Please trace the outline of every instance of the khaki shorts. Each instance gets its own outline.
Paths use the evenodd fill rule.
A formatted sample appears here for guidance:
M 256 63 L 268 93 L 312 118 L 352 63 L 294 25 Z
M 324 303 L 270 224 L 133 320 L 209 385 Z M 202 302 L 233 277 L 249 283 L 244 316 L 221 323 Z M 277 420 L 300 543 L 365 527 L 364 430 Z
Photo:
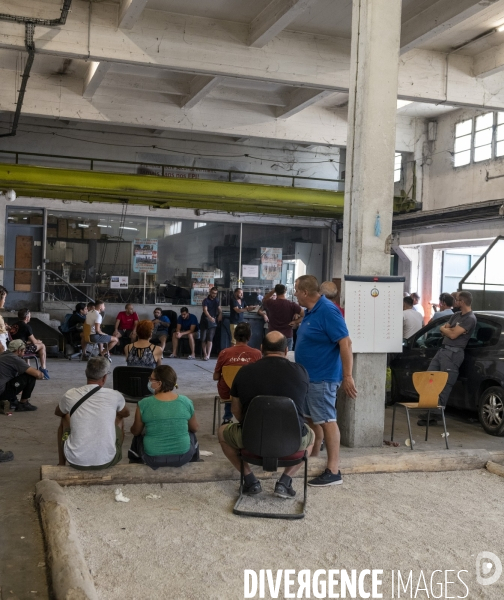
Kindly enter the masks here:
M 223 436 L 226 443 L 230 446 L 236 449 L 240 449 L 243 448 L 242 435 L 242 425 L 238 423 L 229 423 L 223 431 Z M 308 433 L 302 437 L 301 444 L 298 451 L 305 450 L 315 442 L 315 433 L 305 424 Z
M 81 466 L 73 464 L 68 462 L 69 466 L 79 470 L 100 470 L 108 468 L 113 466 L 119 463 L 122 459 L 122 454 L 123 432 L 121 428 L 116 425 L 115 427 L 116 431 L 116 453 L 113 459 L 108 463 L 104 465 L 94 466 Z

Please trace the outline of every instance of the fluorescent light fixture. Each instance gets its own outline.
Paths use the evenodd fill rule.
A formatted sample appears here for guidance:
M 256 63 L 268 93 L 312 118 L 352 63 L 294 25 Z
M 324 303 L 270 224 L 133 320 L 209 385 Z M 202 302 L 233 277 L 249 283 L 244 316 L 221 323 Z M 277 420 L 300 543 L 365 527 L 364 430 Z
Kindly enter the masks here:
M 121 229 L 128 230 L 139 231 L 137 230 L 139 229 L 130 227 L 122 226 L 124 227 L 118 227 Z
M 111 226 L 100 224 L 98 224 L 98 227 L 103 228 L 111 228 Z
M 397 101 L 397 109 L 399 109 L 404 107 L 412 103 L 414 101 L 398 100 Z
M 504 32 L 504 24 L 501 25 L 496 28 L 497 32 Z
M 78 226 L 80 228 L 89 228 L 89 225 L 87 224 L 83 224 L 79 223 Z

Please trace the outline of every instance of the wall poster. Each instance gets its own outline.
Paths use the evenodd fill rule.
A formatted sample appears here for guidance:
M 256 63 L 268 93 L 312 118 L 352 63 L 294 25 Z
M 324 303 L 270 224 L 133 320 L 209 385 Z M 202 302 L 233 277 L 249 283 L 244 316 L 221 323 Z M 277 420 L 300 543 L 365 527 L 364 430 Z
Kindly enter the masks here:
M 133 266 L 133 272 L 140 273 L 157 273 L 158 251 L 158 239 L 135 239 L 133 242 L 133 258 L 132 262 Z
M 281 280 L 282 272 L 282 248 L 275 248 L 261 247 L 261 272 L 260 279 L 269 281 L 276 280 Z
M 215 273 L 213 272 L 193 271 L 191 278 L 191 305 L 201 305 L 203 301 L 208 295 L 210 288 L 214 286 Z

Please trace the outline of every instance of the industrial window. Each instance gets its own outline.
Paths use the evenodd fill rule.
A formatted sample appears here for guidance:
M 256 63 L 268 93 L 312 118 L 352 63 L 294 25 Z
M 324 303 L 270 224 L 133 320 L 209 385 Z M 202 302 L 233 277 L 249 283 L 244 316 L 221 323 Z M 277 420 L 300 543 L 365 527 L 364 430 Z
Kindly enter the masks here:
M 195 222 L 194 225 L 194 229 L 195 229 L 206 226 L 208 224 L 205 222 Z
M 492 147 L 494 123 L 494 113 L 488 113 L 476 117 L 475 122 L 474 149 L 474 161 L 479 162 L 493 158 L 492 157 Z
M 473 122 L 472 118 L 456 124 L 455 133 L 454 162 L 454 166 L 458 167 L 470 164 L 471 160 L 471 149 L 473 126 Z
M 182 227 L 182 221 L 178 221 L 176 222 L 166 223 L 165 227 L 167 236 L 173 235 L 181 233 Z
M 496 146 L 495 153 L 496 157 L 504 156 L 504 112 L 498 112 L 497 115 L 496 138 Z
M 400 153 L 395 153 L 394 174 L 394 183 L 398 182 L 401 180 L 402 160 L 402 154 Z

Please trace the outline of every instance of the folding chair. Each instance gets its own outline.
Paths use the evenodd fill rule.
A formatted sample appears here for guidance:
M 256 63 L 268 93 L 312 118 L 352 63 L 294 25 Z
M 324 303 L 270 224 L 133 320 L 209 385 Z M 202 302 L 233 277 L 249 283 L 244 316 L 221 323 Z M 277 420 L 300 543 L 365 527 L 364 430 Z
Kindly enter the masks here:
M 145 397 L 152 395 L 147 386 L 149 378 L 152 373 L 153 369 L 145 367 L 123 366 L 114 367 L 113 374 L 113 389 L 120 392 L 125 398 L 127 402 L 136 403 Z
M 443 390 L 448 379 L 448 372 L 440 372 L 430 371 L 426 372 L 419 372 L 413 373 L 413 384 L 419 395 L 419 403 L 397 403 L 393 405 L 392 429 L 391 434 L 391 441 L 393 441 L 396 408 L 401 405 L 406 411 L 411 451 L 414 449 L 411 431 L 411 426 L 409 414 L 409 410 L 427 410 L 427 420 L 425 441 L 428 440 L 430 413 L 431 410 L 437 409 L 441 410 L 445 437 L 446 449 L 449 449 L 444 409 L 444 406 L 439 405 L 439 395 Z
M 231 389 L 234 379 L 241 366 L 228 365 L 222 368 L 222 376 L 227 386 Z M 218 394 L 214 398 L 213 425 L 213 429 L 212 434 L 215 435 L 216 425 L 216 415 L 218 412 L 218 421 L 220 424 L 221 418 L 221 404 L 223 404 L 232 401 L 229 399 L 222 399 Z
M 308 459 L 307 452 L 303 450 L 298 450 L 301 444 L 302 434 L 297 411 L 293 400 L 287 397 L 271 396 L 256 396 L 249 405 L 242 427 L 242 437 L 244 448 L 240 451 L 241 471 L 239 497 L 234 506 L 233 513 L 239 515 L 255 517 L 282 519 L 299 519 L 304 518 L 306 510 L 307 494 Z M 252 511 L 244 511 L 239 508 L 243 500 L 244 472 L 244 461 L 252 465 L 262 466 L 264 471 L 275 472 L 280 468 L 294 466 L 304 461 L 305 465 L 304 474 L 304 495 L 301 513 L 264 513 Z
M 84 323 L 83 326 L 83 338 L 82 353 L 81 360 L 85 360 L 88 355 L 88 346 L 91 346 L 91 351 L 90 356 L 94 355 L 95 351 L 99 353 L 99 343 L 90 341 L 91 329 L 91 325 Z

